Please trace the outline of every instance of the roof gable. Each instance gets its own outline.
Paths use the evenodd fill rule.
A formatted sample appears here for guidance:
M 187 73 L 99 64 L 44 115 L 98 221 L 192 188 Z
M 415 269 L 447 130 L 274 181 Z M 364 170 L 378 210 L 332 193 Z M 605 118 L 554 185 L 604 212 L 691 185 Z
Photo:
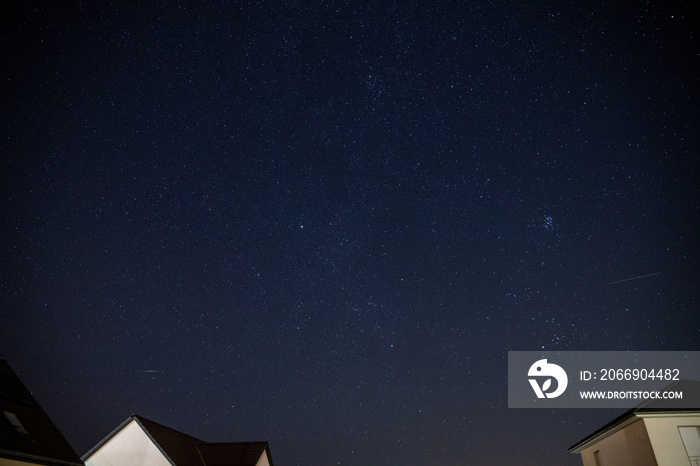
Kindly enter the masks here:
M 161 466 L 173 466 L 171 462 L 138 422 L 130 418 L 129 421 L 119 429 L 97 448 L 84 458 L 86 466 L 101 465 L 138 465 Z
M 245 466 L 272 465 L 267 442 L 249 442 L 209 443 L 183 433 L 140 416 L 133 414 L 82 457 L 89 464 L 99 450 L 126 429 L 132 423 L 138 426 L 169 463 L 175 466 Z M 259 461 L 264 457 L 264 462 Z

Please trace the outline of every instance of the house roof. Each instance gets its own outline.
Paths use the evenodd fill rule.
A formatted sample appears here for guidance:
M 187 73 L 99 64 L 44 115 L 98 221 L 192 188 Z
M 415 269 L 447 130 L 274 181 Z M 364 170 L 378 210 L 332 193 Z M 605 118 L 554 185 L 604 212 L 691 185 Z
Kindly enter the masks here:
M 84 461 L 105 444 L 128 424 L 134 421 L 141 427 L 155 445 L 168 460 L 172 464 L 176 466 L 255 466 L 262 454 L 266 453 L 272 466 L 268 442 L 249 442 L 209 443 L 178 431 L 138 415 L 133 414 L 83 456 Z
M 132 419 L 136 420 L 154 443 L 171 462 L 176 465 L 202 465 L 201 460 L 196 446 L 205 442 L 196 438 L 170 428 L 140 416 L 132 415 Z
M 650 400 L 643 402 L 614 419 L 568 448 L 569 453 L 579 453 L 585 448 L 599 439 L 603 438 L 630 424 L 634 419 L 648 415 L 661 415 L 665 414 L 674 415 L 695 414 L 700 413 L 700 381 L 690 380 L 680 380 L 667 385 L 663 390 L 683 391 L 684 400 Z
M 203 462 L 207 466 L 255 466 L 260 458 L 268 449 L 268 442 L 239 442 L 235 443 L 219 443 L 201 444 L 197 446 Z
M 7 361 L 0 359 L 0 410 L 4 411 L 0 415 L 0 457 L 29 461 L 40 464 L 56 465 L 83 465 L 82 461 L 46 413 L 37 402 L 18 376 L 14 372 Z M 22 427 L 15 426 L 18 421 Z

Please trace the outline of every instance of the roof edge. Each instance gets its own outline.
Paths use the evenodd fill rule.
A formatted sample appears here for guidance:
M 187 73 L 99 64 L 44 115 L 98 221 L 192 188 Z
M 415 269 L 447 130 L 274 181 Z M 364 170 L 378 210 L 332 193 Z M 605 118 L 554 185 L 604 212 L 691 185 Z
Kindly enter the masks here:
M 600 440 L 609 436 L 616 432 L 621 428 L 625 427 L 633 422 L 636 417 L 634 410 L 629 410 L 616 418 L 612 421 L 582 439 L 567 449 L 568 453 L 577 454 L 594 442 Z
M 165 451 L 159 443 L 155 439 L 145 426 L 141 422 L 138 415 L 132 414 L 131 417 L 139 426 L 142 430 L 156 447 L 171 465 L 176 466 L 176 464 Z M 154 422 L 153 420 L 149 422 Z
M 630 409 L 577 442 L 566 450 L 570 453 L 580 453 L 583 449 L 592 444 L 594 440 L 599 440 L 608 436 L 629 424 L 628 419 L 635 418 L 649 417 L 653 415 L 692 413 L 696 413 L 700 412 L 700 408 L 654 407 L 656 400 L 649 399 L 642 402 L 636 406 Z M 689 384 L 700 384 L 700 381 L 689 379 L 682 379 L 672 382 L 664 387 L 663 390 L 668 390 L 678 386 L 692 388 Z
M 265 451 L 266 455 L 267 453 L 267 458 L 270 466 L 274 466 L 274 465 L 270 451 L 268 442 L 266 442 Z
M 646 417 L 650 417 L 668 415 L 688 415 L 700 413 L 700 409 L 690 408 L 669 408 L 665 409 L 661 408 L 634 408 L 627 411 L 613 420 L 582 439 L 567 449 L 569 453 L 577 454 L 595 441 L 605 438 L 630 424 L 629 420 L 633 418 L 642 419 Z
M 26 453 L 8 450 L 0 449 L 0 454 L 5 455 L 8 459 L 21 461 L 25 461 L 29 460 L 37 462 L 40 464 L 51 465 L 80 466 L 85 466 L 81 459 L 80 463 L 57 459 L 28 454 Z
M 205 445 L 209 446 L 224 445 L 247 444 L 259 444 L 260 447 L 262 447 L 262 453 L 267 459 L 270 466 L 274 466 L 274 464 L 270 450 L 269 441 L 265 440 L 263 441 L 255 441 L 221 442 L 203 442 L 197 445 L 197 449 L 199 453 L 200 459 L 202 459 L 202 463 L 204 464 L 204 459 L 202 455 L 201 449 L 198 447 Z
M 101 440 L 87 452 L 81 456 L 81 460 L 84 462 L 86 459 L 97 451 L 121 430 L 130 422 L 135 419 L 133 414 L 123 421 L 114 429 Z

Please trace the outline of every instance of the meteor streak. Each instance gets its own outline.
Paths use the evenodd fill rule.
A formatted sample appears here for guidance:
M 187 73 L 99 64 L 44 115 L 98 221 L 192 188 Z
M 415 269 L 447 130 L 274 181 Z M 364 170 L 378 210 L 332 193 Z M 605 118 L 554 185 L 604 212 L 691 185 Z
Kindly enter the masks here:
M 658 273 L 655 273 L 639 276 L 634 277 L 616 281 L 611 282 L 606 285 L 611 285 L 629 281 L 645 278 L 658 275 L 662 273 L 660 272 L 656 272 Z

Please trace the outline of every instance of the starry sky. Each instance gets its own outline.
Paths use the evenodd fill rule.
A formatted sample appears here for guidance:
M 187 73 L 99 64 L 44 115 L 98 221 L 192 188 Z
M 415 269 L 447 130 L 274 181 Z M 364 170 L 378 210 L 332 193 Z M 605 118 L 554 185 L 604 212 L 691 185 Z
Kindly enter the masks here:
M 637 2 L 377 2 L 57 2 L 18 1 L 0 19 L 2 132 L 0 136 L 0 357 L 7 359 L 81 456 L 133 412 L 207 441 L 269 440 L 274 464 L 579 465 L 567 448 L 620 413 L 612 410 L 532 410 L 507 408 L 507 351 L 699 350 L 699 198 L 700 55 L 698 5 L 691 1 Z

